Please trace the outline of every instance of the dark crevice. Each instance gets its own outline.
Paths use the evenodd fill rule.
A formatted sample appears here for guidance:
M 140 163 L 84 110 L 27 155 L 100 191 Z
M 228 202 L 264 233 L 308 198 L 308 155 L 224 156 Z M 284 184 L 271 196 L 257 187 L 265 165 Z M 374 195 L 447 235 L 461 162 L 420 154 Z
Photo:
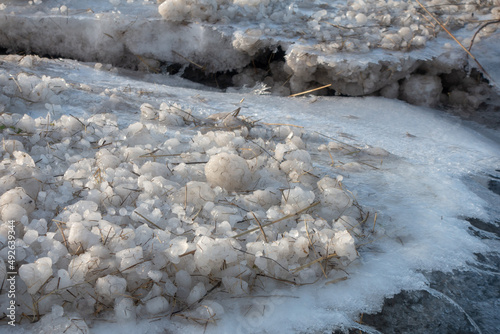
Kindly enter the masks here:
M 223 72 L 209 73 L 193 65 L 190 65 L 186 67 L 181 75 L 182 78 L 208 86 L 223 89 L 227 88 L 232 86 L 232 78 L 236 73 L 236 71 L 227 71 Z

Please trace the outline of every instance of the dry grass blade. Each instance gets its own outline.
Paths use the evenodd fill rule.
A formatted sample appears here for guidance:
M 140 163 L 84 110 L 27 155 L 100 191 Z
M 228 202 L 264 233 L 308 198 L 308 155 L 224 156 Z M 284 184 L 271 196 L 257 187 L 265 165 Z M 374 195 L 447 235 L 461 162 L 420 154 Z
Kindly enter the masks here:
M 344 281 L 348 279 L 348 277 L 343 277 L 339 278 L 329 281 L 326 282 L 325 285 L 334 284 L 339 282 Z
M 141 214 L 135 210 L 134 213 L 136 214 L 145 220 L 150 224 L 156 228 L 161 230 L 161 228 L 157 225 L 152 222 L 152 221 L 145 217 Z
M 263 228 L 262 225 L 259 220 L 253 212 L 252 213 L 252 214 L 254 218 L 258 224 L 262 234 L 266 243 L 268 243 L 268 240 Z
M 154 73 L 160 73 L 160 69 L 157 68 L 152 66 L 149 64 L 148 63 L 145 58 L 139 55 L 135 55 L 139 60 L 142 63 L 148 68 L 148 70 L 152 71 Z
M 65 245 L 69 252 L 69 246 L 67 240 L 63 231 L 62 228 L 59 223 L 65 223 L 63 222 L 54 220 L 52 221 L 56 222 L 56 226 L 57 226 L 61 234 Z
M 294 274 L 302 270 L 311 266 L 316 263 L 320 262 L 324 260 L 327 260 L 333 257 L 337 257 L 338 255 L 335 253 L 333 253 L 326 256 L 323 256 L 310 262 L 299 267 L 293 270 L 292 273 L 294 273 Z
M 193 65 L 194 65 L 202 70 L 205 70 L 205 67 L 196 63 L 193 61 L 185 57 L 179 53 L 175 51 L 172 51 L 173 53 L 187 61 Z
M 303 209 L 298 211 L 298 212 L 291 214 L 288 215 L 264 225 L 262 225 L 262 227 L 266 227 L 274 224 L 287 219 L 291 218 L 304 212 L 318 205 L 320 202 L 318 201 Z M 246 231 L 239 234 L 233 237 L 233 238 L 237 238 L 260 229 L 258 227 Z
M 23 91 L 21 87 L 15 77 L 11 74 L 10 75 L 10 79 L 13 80 L 20 92 L 21 93 L 23 93 Z
M 493 82 L 495 82 L 493 79 L 483 67 L 471 52 L 447 29 L 419 0 L 415 0 L 426 13 L 431 16 L 432 19 L 439 24 L 442 29 L 466 52 L 476 63 L 480 70 Z
M 294 94 L 288 96 L 290 97 L 294 97 L 302 95 L 319 90 L 326 88 L 331 86 L 333 84 L 330 84 L 309 90 Z
M 302 126 L 292 124 L 278 123 L 261 123 L 265 125 L 276 126 L 288 126 L 300 128 L 305 128 Z
M 374 233 L 377 219 L 377 213 L 375 213 L 373 226 L 372 231 L 372 233 Z
M 352 152 L 354 153 L 358 153 L 361 149 L 352 145 L 348 144 L 337 139 L 323 134 L 319 132 L 315 131 L 314 132 L 318 134 L 320 134 L 319 135 L 332 140 L 337 142 L 343 145 L 345 145 L 352 148 L 356 150 L 358 152 Z

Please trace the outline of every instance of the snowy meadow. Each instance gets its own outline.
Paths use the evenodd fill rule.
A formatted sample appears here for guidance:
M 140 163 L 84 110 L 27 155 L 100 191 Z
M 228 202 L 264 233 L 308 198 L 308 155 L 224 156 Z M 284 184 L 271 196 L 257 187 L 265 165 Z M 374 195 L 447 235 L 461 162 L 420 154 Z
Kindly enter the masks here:
M 500 175 L 498 72 L 500 4 L 496 1 L 469 2 L 351 1 L 339 4 L 328 1 L 226 1 L 222 0 L 108 1 L 37 0 L 1 2 L 0 10 L 0 112 L 0 283 L 0 332 L 35 333 L 283 333 L 356 332 L 494 333 L 498 326 Z M 442 27 L 473 52 L 476 63 Z

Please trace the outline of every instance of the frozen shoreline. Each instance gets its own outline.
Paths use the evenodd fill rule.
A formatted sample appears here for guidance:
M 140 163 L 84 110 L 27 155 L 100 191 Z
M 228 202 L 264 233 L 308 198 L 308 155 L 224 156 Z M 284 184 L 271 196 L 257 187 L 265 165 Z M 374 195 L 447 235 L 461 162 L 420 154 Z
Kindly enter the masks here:
M 277 333 L 322 331 L 349 327 L 376 334 L 377 318 L 365 326 L 358 323 L 362 314 L 378 313 L 388 297 L 405 302 L 426 295 L 430 306 L 458 313 L 455 318 L 436 313 L 436 318 L 410 329 L 433 328 L 435 320 L 444 326 L 489 332 L 498 324 L 486 319 L 497 298 L 493 293 L 484 301 L 474 293 L 480 283 L 475 274 L 486 275 L 493 290 L 499 284 L 493 273 L 498 272 L 498 195 L 488 190 L 488 182 L 498 175 L 500 163 L 499 131 L 431 109 L 381 97 L 311 96 L 291 98 L 263 94 L 276 88 L 275 93 L 288 93 L 321 83 L 321 74 L 340 91 L 363 92 L 369 82 L 386 86 L 384 95 L 410 93 L 426 103 L 447 97 L 481 110 L 483 102 L 496 97 L 481 79 L 464 77 L 455 69 L 465 61 L 453 45 L 442 55 L 444 36 L 428 40 L 425 48 L 406 53 L 376 49 L 353 57 L 349 52 L 323 58 L 315 47 L 298 57 L 305 45 L 291 45 L 303 22 L 309 28 L 331 13 L 301 3 L 301 15 L 286 38 L 263 34 L 256 43 L 252 36 L 233 33 L 250 28 L 237 12 L 224 24 L 208 15 L 204 23 L 176 21 L 169 23 L 159 17 L 157 4 L 136 1 L 82 2 L 46 0 L 13 8 L 10 0 L 0 13 L 0 46 L 83 59 L 90 62 L 32 56 L 0 56 L 1 159 L 0 168 L 0 259 L 7 263 L 7 219 L 17 219 L 18 281 L 18 311 L 36 313 L 30 296 L 34 296 L 42 320 L 16 326 L 17 332 L 118 333 L 131 330 L 152 333 L 166 331 L 221 333 L 271 331 Z M 196 67 L 192 61 L 214 71 L 238 69 L 232 78 L 247 89 L 228 88 L 225 93 L 170 75 L 147 73 L 170 63 Z M 287 52 L 282 61 L 268 64 L 274 76 L 266 80 L 263 68 L 246 67 L 257 53 L 276 42 Z M 431 97 L 445 81 L 462 82 L 452 90 Z M 395 67 L 394 77 L 378 78 L 382 62 L 388 68 Z M 490 31 L 476 46 L 482 50 L 497 33 Z M 4 289 L 0 293 L 0 315 L 10 301 Z M 335 68 L 350 72 L 336 82 L 330 71 Z M 239 2 L 250 18 L 262 11 Z M 364 17 L 348 14 L 358 23 L 375 19 L 365 12 Z M 112 66 L 114 62 L 144 70 L 135 72 Z M 398 322 L 405 312 L 399 311 L 384 318 Z M 271 12 L 261 28 L 272 27 Z M 279 84 L 294 74 L 291 86 Z M 194 38 L 207 43 L 185 44 Z M 461 29 L 462 39 L 473 30 Z M 467 286 L 454 276 L 474 283 Z M 367 69 L 365 79 L 356 76 Z M 298 211 L 300 215 L 279 220 Z M 150 37 L 164 38 L 155 44 Z M 222 1 L 223 10 L 233 8 Z M 332 66 L 326 75 L 322 66 Z

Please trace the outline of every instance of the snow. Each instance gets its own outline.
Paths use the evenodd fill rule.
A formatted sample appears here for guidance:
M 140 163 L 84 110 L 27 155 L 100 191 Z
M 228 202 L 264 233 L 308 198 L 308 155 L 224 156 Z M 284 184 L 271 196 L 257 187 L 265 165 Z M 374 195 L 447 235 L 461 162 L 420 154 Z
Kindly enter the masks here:
M 496 245 L 471 236 L 465 217 L 493 220 L 491 207 L 465 183 L 466 177 L 491 173 L 500 165 L 499 132 L 429 109 L 441 100 L 441 76 L 464 62 L 453 50 L 435 47 L 444 41 L 422 23 L 412 3 L 387 1 L 357 1 L 334 5 L 326 2 L 167 0 L 158 5 L 150 1 L 92 1 L 83 5 L 69 1 L 44 0 L 21 5 L 14 1 L 4 1 L 0 43 L 24 43 L 20 36 L 32 35 L 32 51 L 52 53 L 81 60 L 49 59 L 36 56 L 0 56 L 0 90 L 2 137 L 0 172 L 0 212 L 3 223 L 16 220 L 18 283 L 16 295 L 19 312 L 30 314 L 35 297 L 42 321 L 16 326 L 17 332 L 148 332 L 177 331 L 221 333 L 270 331 L 275 333 L 324 331 L 340 326 L 356 326 L 361 313 L 378 312 L 385 298 L 405 290 L 428 288 L 422 271 L 441 270 L 449 272 L 475 261 L 474 254 L 490 252 Z M 210 71 L 238 70 L 241 82 L 252 82 L 251 72 L 243 69 L 255 54 L 279 44 L 287 52 L 282 70 L 290 80 L 289 92 L 300 91 L 318 80 L 323 70 L 341 94 L 359 95 L 383 89 L 380 95 L 393 98 L 401 96 L 419 107 L 381 97 L 354 98 L 306 96 L 293 98 L 266 95 L 265 85 L 252 90 L 233 88 L 224 93 L 169 75 L 130 71 L 97 61 L 130 66 L 134 61 L 201 62 Z M 327 44 L 334 31 L 344 38 L 353 30 L 365 35 L 342 46 Z M 490 95 L 473 100 L 469 92 L 453 91 L 449 99 L 477 106 Z M 7 228 L 0 228 L 0 262 L 7 263 Z M 445 5 L 443 17 L 459 21 L 468 14 Z M 437 65 L 425 74 L 412 74 L 421 62 L 432 60 Z M 391 23 L 390 29 L 371 29 L 370 24 Z M 2 289 L 0 305 L 4 310 L 10 301 Z M 380 75 L 382 62 L 394 72 L 389 76 Z M 307 26 L 302 42 L 291 42 L 300 32 Z M 499 14 L 482 8 L 477 15 Z M 32 22 L 42 23 L 43 29 L 33 30 Z M 59 35 L 62 26 L 68 31 L 66 38 Z M 459 35 L 467 29 L 456 23 Z M 480 42 L 496 32 L 492 28 Z M 444 1 L 429 4 L 448 5 Z

